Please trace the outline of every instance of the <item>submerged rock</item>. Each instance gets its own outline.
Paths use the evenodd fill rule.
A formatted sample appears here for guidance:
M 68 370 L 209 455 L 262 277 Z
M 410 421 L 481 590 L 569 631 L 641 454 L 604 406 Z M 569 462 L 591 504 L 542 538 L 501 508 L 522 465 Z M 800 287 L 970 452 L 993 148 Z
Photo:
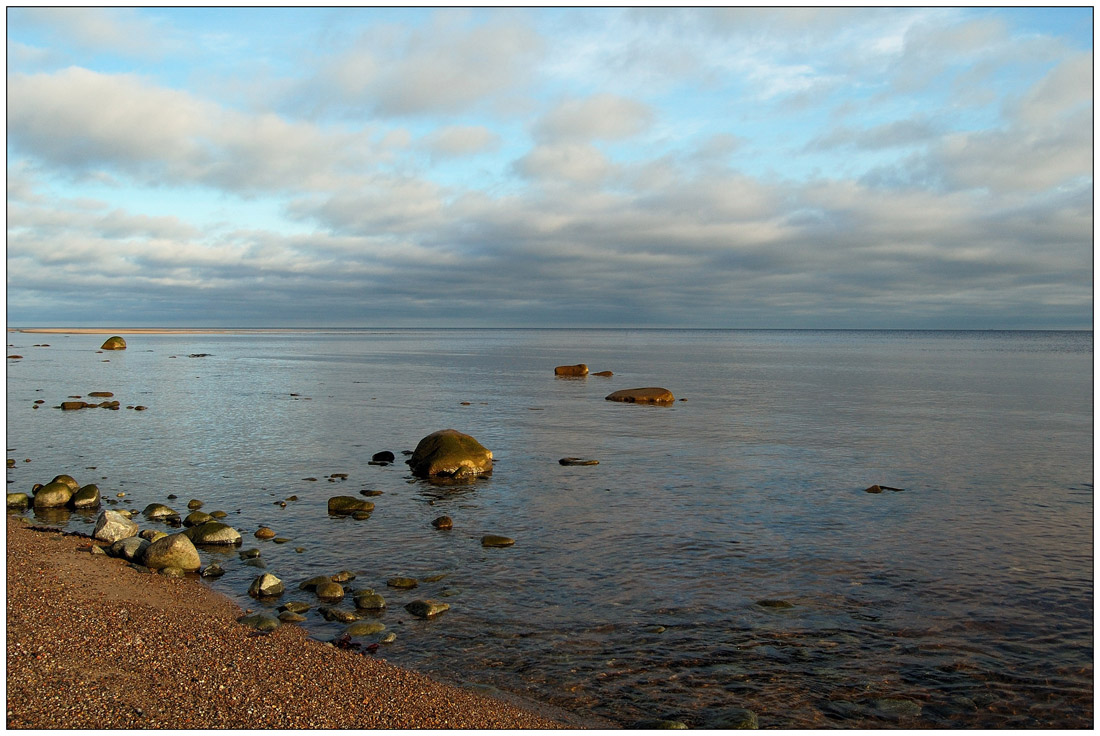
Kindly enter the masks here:
M 614 375 L 612 371 L 608 370 L 592 373 L 591 375 L 601 377 L 611 377 Z
M 346 628 L 345 633 L 349 636 L 356 637 L 369 636 L 384 631 L 386 628 L 385 624 L 378 622 L 355 622 Z
M 187 515 L 183 520 L 183 525 L 186 527 L 194 527 L 210 521 L 214 518 L 208 513 L 196 510 Z
M 515 540 L 509 537 L 498 535 L 491 535 L 486 535 L 481 538 L 481 545 L 484 547 L 507 547 L 515 544 Z
M 120 336 L 112 336 L 103 343 L 100 349 L 103 350 L 125 350 L 127 346 L 125 340 Z
M 373 502 L 368 501 L 350 496 L 339 496 L 328 499 L 328 513 L 335 515 L 348 515 L 360 512 L 364 512 L 368 513 L 373 511 L 375 507 Z
M 370 610 L 380 610 L 386 608 L 386 603 L 384 597 L 377 593 L 371 592 L 358 595 L 354 598 L 355 607 L 359 609 Z
M 398 589 L 411 589 L 417 587 L 418 583 L 417 579 L 406 577 L 394 577 L 387 580 L 387 586 Z
M 24 509 L 30 505 L 31 501 L 30 497 L 24 493 L 7 493 L 7 508 Z
M 344 597 L 344 589 L 339 583 L 329 581 L 317 585 L 315 589 L 315 594 L 321 599 L 327 601 L 341 601 Z
M 460 478 L 491 474 L 493 467 L 492 453 L 471 436 L 452 429 L 443 429 L 422 438 L 407 463 L 410 465 L 413 475 L 421 478 L 442 477 Z
M 624 389 L 614 392 L 605 397 L 605 400 L 618 402 L 650 404 L 669 404 L 675 401 L 673 394 L 668 389 L 657 387 L 645 387 L 647 388 Z
M 431 521 L 431 524 L 434 528 L 442 530 L 449 530 L 453 528 L 453 520 L 448 516 L 441 516 Z
M 758 729 L 758 717 L 752 710 L 738 707 L 733 707 L 708 720 L 706 728 L 713 729 Z
M 567 457 L 559 459 L 559 464 L 566 466 L 591 466 L 598 465 L 600 461 L 593 459 L 588 459 L 576 457 Z
M 405 608 L 409 613 L 420 618 L 431 618 L 449 609 L 449 604 L 431 600 L 416 600 L 407 604 Z
M 580 363 L 582 364 L 568 365 L 563 365 L 555 367 L 554 372 L 556 376 L 564 376 L 575 377 L 586 376 L 589 371 L 587 364 Z

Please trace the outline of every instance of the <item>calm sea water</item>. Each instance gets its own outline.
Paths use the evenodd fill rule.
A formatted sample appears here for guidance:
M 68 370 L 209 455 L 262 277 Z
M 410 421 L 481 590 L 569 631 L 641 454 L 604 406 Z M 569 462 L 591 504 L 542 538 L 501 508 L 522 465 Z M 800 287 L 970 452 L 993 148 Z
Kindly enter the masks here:
M 330 330 L 239 334 L 131 335 L 125 352 L 97 353 L 104 336 L 9 333 L 7 393 L 8 488 L 19 491 L 66 472 L 136 512 L 175 493 L 178 511 L 193 497 L 223 511 L 289 589 L 282 599 L 313 600 L 296 585 L 310 576 L 353 570 L 353 587 L 376 587 L 390 604 L 380 620 L 399 636 L 375 655 L 458 683 L 488 686 L 624 724 L 647 718 L 677 719 L 693 727 L 721 727 L 743 707 L 755 711 L 761 727 L 1064 727 L 1093 725 L 1093 403 L 1092 332 L 540 330 Z M 432 431 L 450 427 L 472 434 L 495 453 L 495 474 L 467 486 L 443 487 L 412 479 L 400 455 Z M 257 571 L 232 552 L 203 552 L 228 572 L 210 585 L 249 607 L 262 608 L 245 593 Z M 684 400 L 666 408 L 604 402 L 613 389 L 662 385 Z M 368 521 L 328 517 L 327 498 L 382 490 Z M 147 412 L 51 409 L 68 397 L 100 389 Z M 402 606 L 418 596 L 446 600 L 452 608 L 431 622 L 412 619 Z M 612 378 L 555 379 L 553 366 L 581 361 Z M 344 629 L 311 611 L 306 626 L 318 639 L 333 639 Z M 406 593 L 385 588 L 385 580 L 396 575 L 438 579 Z M 514 537 L 515 547 L 485 550 L 478 541 L 487 532 Z M 95 513 L 43 520 L 88 532 Z M 251 536 L 263 524 L 293 541 L 277 545 Z M 395 451 L 397 465 L 368 466 L 373 452 Z M 566 455 L 598 459 L 598 467 L 562 467 Z M 454 519 L 453 531 L 437 531 L 429 522 L 444 513 Z M 864 493 L 874 483 L 903 488 L 903 492 Z

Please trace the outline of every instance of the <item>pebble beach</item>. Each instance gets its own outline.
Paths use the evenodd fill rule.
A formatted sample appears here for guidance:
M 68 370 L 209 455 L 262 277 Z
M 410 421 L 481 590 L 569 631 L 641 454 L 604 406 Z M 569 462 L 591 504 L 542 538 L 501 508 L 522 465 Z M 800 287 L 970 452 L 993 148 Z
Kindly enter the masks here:
M 298 627 L 287 626 L 262 634 L 236 622 L 244 612 L 234 603 L 192 578 L 176 579 L 136 571 L 123 560 L 89 553 L 96 541 L 85 536 L 29 526 L 20 519 L 7 518 L 7 727 L 13 729 L 124 729 L 147 728 L 200 729 L 395 729 L 428 728 L 495 729 L 555 729 L 588 727 L 564 712 L 544 712 L 541 705 L 511 703 L 434 681 L 427 676 L 395 667 L 383 660 L 314 640 Z

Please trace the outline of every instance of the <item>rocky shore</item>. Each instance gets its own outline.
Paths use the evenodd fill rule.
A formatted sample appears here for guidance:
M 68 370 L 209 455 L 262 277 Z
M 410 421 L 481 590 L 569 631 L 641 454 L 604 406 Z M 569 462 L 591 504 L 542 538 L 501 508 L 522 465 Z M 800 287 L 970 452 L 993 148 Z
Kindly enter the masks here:
M 7 517 L 7 727 L 46 729 L 216 728 L 221 729 L 481 728 L 540 729 L 588 727 L 573 716 L 531 704 L 506 702 L 438 682 L 381 660 L 310 639 L 299 627 L 283 626 L 266 635 L 236 622 L 243 612 L 233 603 L 192 578 L 181 579 L 139 572 L 123 560 L 89 553 L 98 542 L 84 536 L 28 527 L 22 519 Z

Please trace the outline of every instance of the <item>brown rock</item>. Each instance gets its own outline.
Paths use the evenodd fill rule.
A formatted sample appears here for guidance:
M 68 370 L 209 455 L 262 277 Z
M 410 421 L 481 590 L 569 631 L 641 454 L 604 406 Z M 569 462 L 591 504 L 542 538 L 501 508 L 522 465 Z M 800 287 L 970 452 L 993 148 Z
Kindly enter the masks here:
M 587 375 L 589 370 L 587 365 L 582 363 L 583 364 L 557 366 L 554 370 L 556 376 L 580 377 Z
M 669 404 L 675 401 L 673 394 L 668 389 L 657 387 L 645 387 L 647 388 L 624 389 L 614 392 L 605 397 L 606 400 L 630 403 L 659 404 Z

